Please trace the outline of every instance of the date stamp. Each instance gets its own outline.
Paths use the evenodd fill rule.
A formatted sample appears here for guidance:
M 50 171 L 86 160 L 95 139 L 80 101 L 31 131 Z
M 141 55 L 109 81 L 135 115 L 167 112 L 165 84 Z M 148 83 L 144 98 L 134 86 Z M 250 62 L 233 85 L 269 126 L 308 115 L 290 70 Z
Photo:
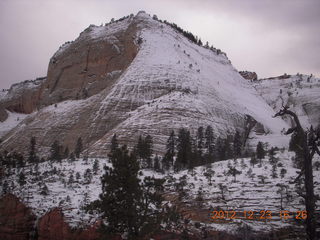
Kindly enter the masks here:
M 268 210 L 254 211 L 249 210 L 247 211 L 241 211 L 229 210 L 227 211 L 221 210 L 219 211 L 212 211 L 210 212 L 210 216 L 211 220 L 228 220 L 237 219 L 258 220 L 270 220 L 276 217 L 281 219 L 282 220 L 292 219 L 303 220 L 307 218 L 307 211 L 304 210 L 300 211 L 293 211 L 281 210 L 277 212 L 272 211 Z

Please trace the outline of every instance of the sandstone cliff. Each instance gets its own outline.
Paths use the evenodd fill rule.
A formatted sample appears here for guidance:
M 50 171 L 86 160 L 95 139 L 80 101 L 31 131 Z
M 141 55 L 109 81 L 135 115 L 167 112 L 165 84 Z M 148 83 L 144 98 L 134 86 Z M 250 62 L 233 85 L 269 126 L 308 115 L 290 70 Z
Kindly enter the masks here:
M 36 136 L 38 144 L 42 146 L 41 150 L 43 155 L 47 154 L 54 140 L 59 140 L 61 144 L 73 150 L 77 138 L 81 136 L 90 154 L 104 156 L 108 150 L 108 145 L 113 134 L 117 133 L 120 142 L 132 145 L 139 135 L 151 134 L 154 138 L 154 147 L 157 152 L 163 153 L 166 140 L 171 130 L 177 131 L 182 127 L 188 127 L 193 133 L 200 126 L 212 125 L 216 135 L 232 134 L 236 129 L 245 134 L 248 116 L 258 123 L 258 129 L 252 126 L 251 131 L 257 131 L 267 134 L 280 134 L 281 129 L 288 125 L 280 119 L 272 119 L 274 112 L 257 93 L 248 82 L 243 79 L 224 54 L 194 44 L 170 26 L 153 19 L 148 14 L 141 13 L 104 26 L 91 26 L 80 34 L 79 38 L 62 46 L 54 55 L 50 61 L 47 78 L 40 87 L 38 104 L 40 109 L 32 113 L 2 138 L 1 148 L 25 151 L 31 137 Z

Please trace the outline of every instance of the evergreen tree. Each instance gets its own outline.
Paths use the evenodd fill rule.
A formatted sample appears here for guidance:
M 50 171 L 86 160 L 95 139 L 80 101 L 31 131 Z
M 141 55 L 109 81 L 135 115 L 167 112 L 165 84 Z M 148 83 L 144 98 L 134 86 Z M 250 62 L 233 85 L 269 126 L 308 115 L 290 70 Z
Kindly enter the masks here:
M 216 146 L 217 156 L 219 160 L 224 160 L 226 159 L 226 155 L 223 139 L 219 137 L 218 137 L 216 142 Z
M 82 151 L 83 151 L 83 146 L 82 139 L 83 138 L 79 137 L 76 144 L 74 153 L 75 153 L 76 158 L 79 158 Z
M 77 172 L 76 175 L 76 180 L 79 181 L 81 177 L 81 176 L 79 172 Z
M 190 132 L 187 130 L 183 128 L 179 130 L 179 132 L 177 142 L 177 157 L 176 162 L 179 164 L 181 164 L 181 167 L 186 168 L 186 167 L 191 165 L 192 163 L 191 164 L 192 158 L 191 160 L 192 154 L 192 150 L 191 152 L 192 147 L 191 140 Z
M 161 206 L 162 198 L 159 193 L 162 189 L 162 185 L 163 181 L 149 177 L 145 177 L 143 184 L 138 177 L 140 168 L 135 155 L 128 152 L 127 147 L 125 146 L 117 149 L 109 156 L 113 166 L 113 168 L 105 167 L 105 173 L 102 178 L 102 194 L 100 194 L 101 204 L 101 209 L 105 218 L 107 218 L 108 225 L 104 227 L 105 233 L 110 235 L 119 233 L 128 232 L 128 239 L 141 239 L 143 235 L 155 229 L 160 225 L 160 216 L 158 212 Z
M 147 135 L 144 141 L 144 153 L 146 154 L 144 154 L 147 164 L 147 168 L 151 169 L 152 167 L 152 161 L 151 157 L 153 152 L 153 141 L 151 136 L 149 135 Z
M 235 158 L 237 158 L 241 156 L 242 147 L 242 143 L 240 134 L 237 130 L 234 136 L 233 143 L 233 153 Z
M 210 187 L 212 184 L 212 177 L 213 177 L 215 173 L 216 172 L 211 169 L 213 168 L 207 168 L 205 173 L 204 174 L 204 175 L 207 179 L 209 183 Z
M 228 138 L 224 139 L 224 147 L 225 155 L 225 159 L 230 159 L 234 157 L 231 145 L 232 139 L 232 137 L 228 136 L 226 137 Z
M 70 185 L 74 183 L 74 177 L 72 173 L 69 175 L 68 184 L 70 184 Z
M 151 157 L 152 153 L 152 145 L 153 145 L 152 141 L 152 137 L 149 135 L 146 136 L 146 138 L 144 138 L 140 135 L 139 137 L 137 147 L 136 145 L 137 153 L 138 155 L 143 164 L 142 165 L 148 168 L 151 168 L 152 166 L 152 161 Z
M 55 161 L 61 162 L 62 157 L 61 154 L 61 147 L 58 141 L 56 139 L 52 145 L 51 144 L 50 155 L 50 160 Z
M 20 186 L 22 186 L 26 184 L 26 179 L 25 175 L 23 171 L 21 171 L 19 175 L 19 177 L 18 182 Z
M 96 158 L 93 165 L 93 170 L 94 174 L 98 174 L 97 173 L 99 169 L 99 162 Z
M 276 165 L 278 161 L 278 158 L 275 157 L 276 152 L 277 148 L 273 147 L 269 150 L 269 160 L 271 164 L 272 165 Z
M 40 194 L 43 195 L 47 196 L 49 194 L 49 190 L 46 184 L 44 183 L 40 190 Z
M 138 142 L 136 147 L 137 151 L 137 154 L 138 156 L 141 160 L 144 159 L 145 155 L 144 157 L 144 140 L 142 136 L 140 135 L 138 139 Z
M 116 135 L 117 134 L 114 134 L 111 141 L 111 153 L 109 154 L 114 154 L 115 152 L 118 148 L 119 147 L 118 142 Z
M 234 178 L 234 182 L 236 182 L 236 176 L 242 173 L 240 172 L 242 171 L 237 170 L 236 168 L 231 166 L 230 168 L 229 166 L 228 175 L 232 175 Z
M 36 155 L 36 148 L 35 150 L 36 143 L 36 139 L 35 137 L 31 137 L 30 142 L 30 147 L 29 151 L 28 162 L 33 163 L 37 163 L 39 159 L 38 158 Z
M 76 161 L 75 154 L 72 152 L 69 157 L 69 160 L 72 162 Z
M 207 163 L 212 163 L 214 159 L 214 140 L 213 128 L 211 126 L 207 126 L 206 130 L 205 131 L 205 146 L 207 151 L 206 162 Z
M 66 159 L 69 157 L 69 149 L 67 146 L 64 151 L 63 158 Z
M 154 159 L 154 164 L 153 168 L 156 172 L 160 172 L 161 171 L 160 164 L 160 160 L 158 155 L 156 155 Z
M 254 168 L 255 164 L 257 164 L 257 159 L 255 154 L 252 154 L 250 161 L 250 163 Z
M 173 164 L 175 153 L 175 135 L 174 131 L 171 131 L 170 135 L 167 141 L 166 150 L 165 157 L 164 155 L 163 162 L 163 167 L 165 170 L 169 170 L 170 166 L 174 165 Z
M 92 179 L 92 174 L 91 169 L 86 169 L 86 170 L 83 177 L 84 177 L 85 184 L 90 184 Z
M 204 130 L 202 126 L 200 126 L 197 131 L 197 139 L 196 137 L 197 142 L 196 143 L 196 147 L 194 152 L 196 153 L 198 160 L 198 161 L 201 165 L 203 162 L 202 156 L 203 154 L 203 150 L 205 146 L 204 137 Z
M 256 155 L 259 160 L 260 158 L 260 163 L 262 158 L 263 159 L 265 156 L 265 151 L 263 145 L 263 143 L 259 141 L 257 145 L 256 151 Z
M 20 168 L 24 166 L 25 164 L 23 155 L 20 154 L 16 152 L 13 152 L 12 157 L 16 163 L 18 168 Z

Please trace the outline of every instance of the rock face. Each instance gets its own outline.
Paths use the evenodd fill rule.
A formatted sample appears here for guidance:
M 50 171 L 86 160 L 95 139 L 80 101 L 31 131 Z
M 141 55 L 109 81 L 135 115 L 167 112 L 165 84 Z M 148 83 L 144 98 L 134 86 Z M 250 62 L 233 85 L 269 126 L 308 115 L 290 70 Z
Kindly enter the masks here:
M 243 71 L 239 71 L 239 74 L 244 78 L 251 81 L 256 81 L 258 78 L 257 74 L 255 72 Z
M 54 54 L 49 63 L 47 80 L 43 86 L 42 97 L 41 101 L 42 105 L 47 105 L 69 99 L 80 99 L 87 98 L 98 93 L 107 88 L 111 87 L 121 74 L 129 65 L 135 57 L 137 53 L 137 46 L 135 45 L 137 28 L 136 22 L 126 19 L 121 23 L 103 27 L 91 26 L 86 29 L 74 42 L 64 44 L 59 51 Z M 106 30 L 113 33 L 109 35 L 105 35 Z
M 39 219 L 37 227 L 38 231 L 38 240 L 92 240 L 99 239 L 100 235 L 98 234 L 97 229 L 98 225 L 95 225 L 83 230 L 79 229 L 71 229 L 69 225 L 65 221 L 63 214 L 61 210 L 56 208 L 49 212 Z
M 82 137 L 84 145 L 92 156 L 105 156 L 108 151 L 110 139 L 115 132 L 121 142 L 132 146 L 139 135 L 149 134 L 154 137 L 154 149 L 160 153 L 164 152 L 166 140 L 172 129 L 176 132 L 183 127 L 190 129 L 194 134 L 199 126 L 212 126 L 216 135 L 224 136 L 228 133 L 232 134 L 237 130 L 246 135 L 247 116 L 251 116 L 262 128 L 261 133 L 277 133 L 287 126 L 281 119 L 273 119 L 274 112 L 257 93 L 248 82 L 243 79 L 224 54 L 199 46 L 190 41 L 173 28 L 161 22 L 154 20 L 148 15 L 142 12 L 136 15 L 101 27 L 91 26 L 79 35 L 78 39 L 61 47 L 50 60 L 47 79 L 42 83 L 39 92 L 39 110 L 31 114 L 3 137 L 0 148 L 26 151 L 31 137 L 35 136 L 40 145 L 43 156 L 47 154 L 54 140 L 59 140 L 61 144 L 73 151 L 77 137 Z
M 0 106 L 0 122 L 4 122 L 8 117 L 8 113 L 7 112 L 3 106 Z
M 12 85 L 10 89 L 5 94 L 1 95 L 0 100 L 0 117 L 4 116 L 1 110 L 7 109 L 7 110 L 19 113 L 23 113 L 27 114 L 31 113 L 39 108 L 40 101 L 40 97 L 41 85 L 45 82 L 46 78 L 38 78 L 35 80 L 27 80 L 23 82 Z M 6 117 L 2 117 L 3 121 L 7 118 Z
M 29 208 L 24 205 L 18 198 L 10 194 L 8 194 L 0 199 L 0 239 L 7 240 L 26 240 L 30 239 L 32 231 L 33 231 L 36 217 Z

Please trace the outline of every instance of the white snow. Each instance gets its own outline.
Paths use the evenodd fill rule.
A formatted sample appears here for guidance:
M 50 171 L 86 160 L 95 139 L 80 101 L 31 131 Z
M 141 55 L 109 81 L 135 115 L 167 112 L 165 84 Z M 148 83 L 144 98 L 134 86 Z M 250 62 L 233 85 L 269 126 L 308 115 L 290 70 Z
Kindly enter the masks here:
M 185 188 L 187 195 L 183 201 L 186 206 L 195 206 L 198 191 L 202 191 L 203 198 L 202 207 L 195 207 L 199 210 L 207 208 L 208 219 L 203 223 L 215 230 L 224 230 L 230 232 L 236 232 L 240 223 L 244 223 L 256 231 L 268 231 L 286 226 L 302 226 L 302 221 L 297 225 L 292 218 L 285 220 L 280 218 L 280 199 L 279 184 L 285 184 L 283 195 L 283 210 L 293 212 L 305 210 L 300 198 L 297 194 L 294 184 L 290 183 L 297 175 L 298 169 L 294 168 L 292 163 L 293 153 L 285 151 L 279 151 L 276 155 L 282 165 L 277 167 L 277 178 L 272 178 L 272 166 L 269 161 L 268 157 L 259 162 L 254 167 L 250 163 L 250 159 L 227 160 L 214 163 L 210 166 L 214 172 L 211 185 L 204 174 L 206 170 L 205 166 L 195 168 L 193 173 L 186 170 L 176 173 L 171 172 L 164 175 L 150 170 L 143 170 L 143 176 L 165 177 L 167 181 L 165 185 L 165 192 L 171 194 L 177 194 L 173 183 L 178 183 L 180 177 L 186 175 L 187 184 Z M 86 169 L 92 169 L 95 158 L 90 158 L 86 161 L 82 159 L 73 162 L 64 159 L 61 163 L 52 163 L 47 162 L 39 164 L 39 173 L 36 173 L 35 165 L 29 165 L 23 168 L 28 183 L 22 187 L 18 184 L 19 173 L 22 169 L 13 169 L 13 176 L 3 179 L 9 182 L 9 187 L 14 183 L 13 193 L 20 197 L 27 205 L 32 207 L 37 216 L 41 216 L 46 212 L 55 207 L 61 207 L 70 225 L 75 226 L 91 224 L 99 218 L 99 214 L 95 212 L 87 213 L 82 208 L 85 204 L 85 193 L 89 194 L 87 203 L 98 199 L 101 192 L 101 185 L 100 178 L 104 172 L 103 165 L 111 166 L 107 159 L 98 157 L 99 167 L 98 173 L 94 174 L 90 183 L 86 183 L 83 176 Z M 218 221 L 212 222 L 210 218 L 210 211 L 217 207 L 227 210 L 236 210 L 239 217 L 243 215 L 243 211 L 256 211 L 256 218 L 261 210 L 270 210 L 273 214 L 271 220 L 264 221 L 258 220 L 250 220 L 243 218 L 220 223 Z M 320 175 L 318 170 L 314 170 L 315 193 L 319 194 Z M 236 183 L 234 177 L 227 174 L 229 168 L 228 164 L 235 167 L 242 172 L 236 176 Z M 42 184 L 47 184 L 49 191 L 48 195 L 41 195 Z M 223 200 L 219 184 L 225 188 L 224 198 Z M 69 184 L 69 180 L 71 173 L 74 178 L 74 182 Z M 282 177 L 280 173 L 281 169 L 288 171 Z M 265 183 L 261 183 L 260 175 L 265 177 Z M 76 173 L 80 173 L 80 179 L 76 178 Z M 253 170 L 251 176 L 248 173 L 249 169 Z M 316 157 L 314 161 L 320 161 L 320 157 Z M 65 201 L 69 195 L 70 201 Z
M 2 137 L 8 132 L 12 129 L 14 128 L 28 116 L 30 115 L 28 114 L 24 114 L 7 111 L 8 115 L 8 117 L 4 122 L 0 122 L 0 138 Z

